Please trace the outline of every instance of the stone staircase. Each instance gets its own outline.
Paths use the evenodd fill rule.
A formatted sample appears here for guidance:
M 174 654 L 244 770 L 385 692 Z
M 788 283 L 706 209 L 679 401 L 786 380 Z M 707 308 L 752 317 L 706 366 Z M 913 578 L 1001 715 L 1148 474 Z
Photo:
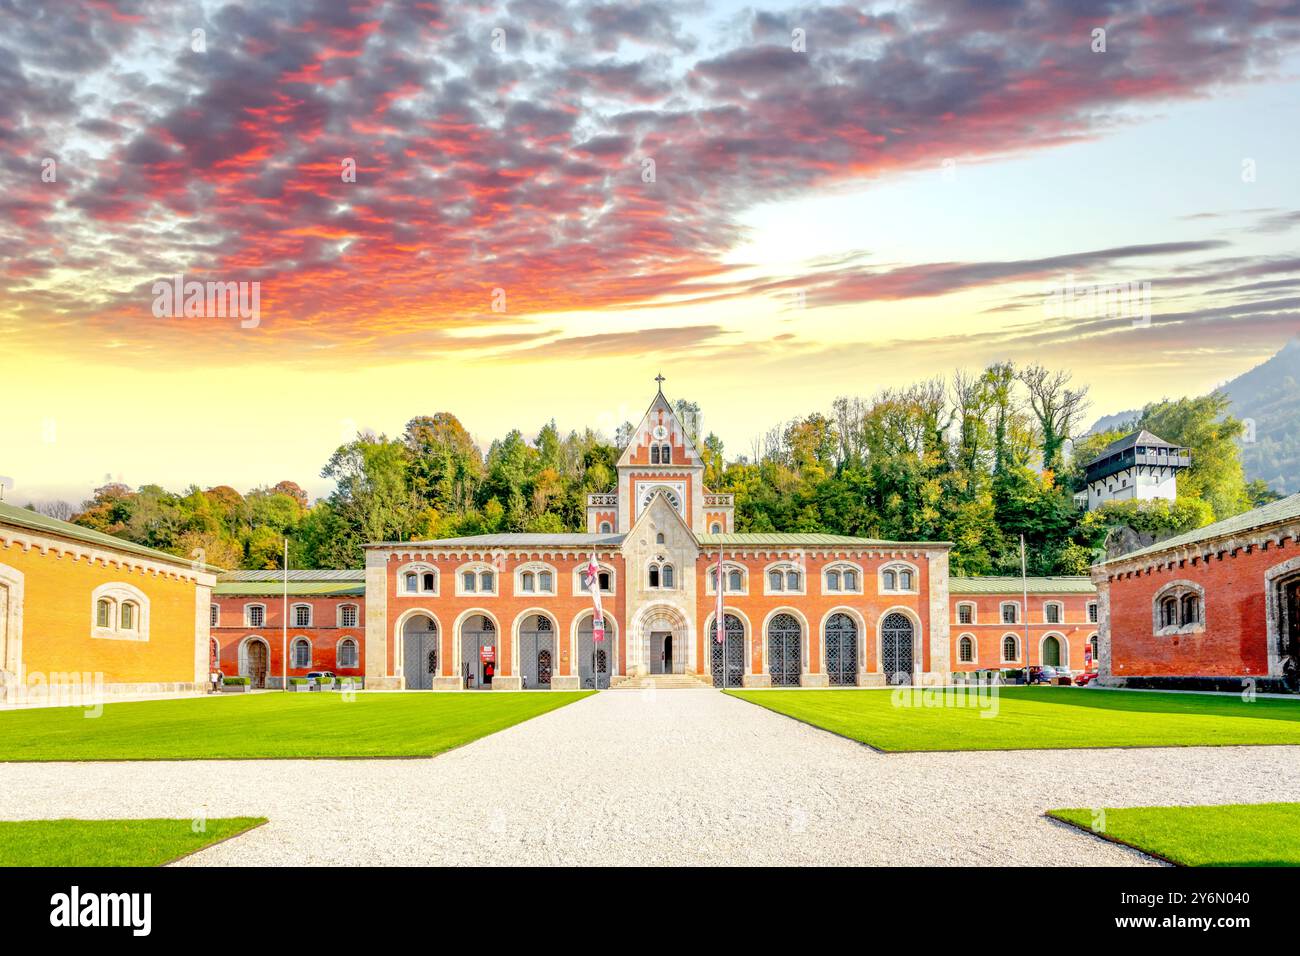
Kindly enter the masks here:
M 641 677 L 616 676 L 611 679 L 609 690 L 642 690 L 652 688 L 656 690 L 691 689 L 713 689 L 712 681 L 692 674 L 664 674 L 662 675 L 649 675 Z

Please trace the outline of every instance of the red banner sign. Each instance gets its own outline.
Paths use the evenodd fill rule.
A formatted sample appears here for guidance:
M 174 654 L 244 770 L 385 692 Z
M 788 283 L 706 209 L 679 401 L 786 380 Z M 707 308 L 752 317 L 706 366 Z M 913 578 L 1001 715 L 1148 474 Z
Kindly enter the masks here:
M 486 664 L 487 663 L 495 663 L 495 645 L 483 645 L 481 648 L 481 662 Z
M 605 627 L 603 619 L 598 618 L 593 621 L 593 640 L 598 643 L 604 641 L 605 637 Z

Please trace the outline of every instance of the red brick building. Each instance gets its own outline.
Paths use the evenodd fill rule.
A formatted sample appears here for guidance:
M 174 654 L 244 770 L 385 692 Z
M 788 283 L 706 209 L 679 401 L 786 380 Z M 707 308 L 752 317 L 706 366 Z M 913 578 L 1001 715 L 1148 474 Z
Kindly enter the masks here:
M 1097 586 L 1101 622 L 1100 681 L 1108 685 L 1138 687 L 1235 688 L 1250 680 L 1261 689 L 1297 689 L 1297 661 L 1300 656 L 1300 495 L 1294 495 L 1254 510 L 1097 565 L 1091 574 Z
M 703 485 L 704 465 L 692 440 L 660 390 L 619 458 L 617 491 L 589 495 L 585 534 L 503 534 L 366 546 L 366 674 L 369 687 L 446 688 L 567 688 L 605 686 L 622 676 L 665 674 L 694 675 L 717 686 L 810 686 L 949 682 L 960 648 L 952 634 L 957 611 L 949 596 L 948 542 L 893 542 L 828 534 L 734 533 L 732 496 L 710 493 Z M 1036 583 L 1031 620 L 1047 605 L 1060 608 L 1061 621 L 1034 623 L 1030 662 L 1055 648 L 1063 663 L 1082 669 L 1084 644 L 1095 631 L 1085 617 L 1093 587 L 1085 578 Z M 975 595 L 978 656 L 959 669 L 1004 666 L 997 654 L 1005 628 L 994 624 L 1007 583 L 1001 580 L 987 594 Z M 584 585 L 583 571 L 592 559 L 598 564 L 606 640 L 595 640 L 593 598 Z M 720 556 L 725 640 L 714 639 Z
M 949 580 L 953 671 L 1008 669 L 1045 664 L 1079 671 L 1095 668 L 1099 637 L 1099 613 L 1096 587 L 1087 576 L 1022 578 L 1016 577 L 954 577 Z
M 365 623 L 365 572 L 360 570 L 328 571 L 289 571 L 287 589 L 282 571 L 240 571 L 221 574 L 214 589 L 210 611 L 210 660 L 214 668 L 229 676 L 249 676 L 254 687 L 283 687 L 285 677 L 302 677 L 313 671 L 331 671 L 340 676 L 359 676 L 364 673 Z

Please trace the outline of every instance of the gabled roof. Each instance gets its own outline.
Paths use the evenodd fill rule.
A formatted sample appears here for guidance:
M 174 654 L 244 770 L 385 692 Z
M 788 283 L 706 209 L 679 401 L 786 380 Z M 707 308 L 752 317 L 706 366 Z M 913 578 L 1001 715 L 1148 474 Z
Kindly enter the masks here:
M 643 431 L 652 426 L 652 418 L 660 409 L 666 413 L 666 418 L 671 424 L 670 431 L 680 436 L 682 445 L 688 456 L 690 467 L 702 467 L 702 458 L 672 406 L 660 389 L 632 434 L 629 444 L 623 450 L 615 466 L 622 467 L 631 465 L 630 459 L 633 451 L 638 445 L 637 438 Z M 683 466 L 677 464 L 678 470 Z
M 668 500 L 663 490 L 659 489 L 654 492 L 650 499 L 637 517 L 625 538 L 634 535 L 643 522 L 650 520 L 651 513 L 659 503 L 685 531 L 690 538 L 698 544 L 698 537 L 688 523 L 673 505 Z
M 0 523 L 24 528 L 35 532 L 53 535 L 95 546 L 151 559 L 163 563 L 182 566 L 210 573 L 220 572 L 218 567 L 194 562 L 187 558 L 145 546 L 102 532 L 64 521 L 0 501 Z
M 1293 521 L 1300 521 L 1300 492 L 1290 496 L 1249 511 L 1183 534 L 1172 537 L 1151 545 L 1106 561 L 1102 565 L 1121 563 L 1136 558 L 1192 546 L 1223 537 L 1229 537 L 1266 526 Z
M 974 577 L 950 577 L 949 582 L 949 594 L 968 594 L 972 595 L 991 594 L 997 595 L 1004 594 L 1016 595 L 1022 594 L 1026 586 L 1030 594 L 1095 594 L 1096 587 L 1088 576 L 1042 576 L 1023 579 L 1017 576 L 978 576 Z

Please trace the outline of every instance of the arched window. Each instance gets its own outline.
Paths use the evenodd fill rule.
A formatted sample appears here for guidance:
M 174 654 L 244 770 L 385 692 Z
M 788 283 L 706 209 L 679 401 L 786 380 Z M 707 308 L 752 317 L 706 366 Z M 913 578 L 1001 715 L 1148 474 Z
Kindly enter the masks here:
M 552 572 L 548 571 L 541 571 L 538 575 L 538 588 L 541 593 L 553 593 L 554 587 L 554 580 Z
M 488 593 L 493 593 L 495 589 L 495 574 L 491 571 L 480 571 L 479 588 L 481 592 Z
M 743 590 L 743 575 L 741 571 L 733 569 L 727 574 L 726 585 L 726 590 L 737 592 Z
M 1177 598 L 1171 596 L 1161 601 L 1160 622 L 1161 627 L 1170 627 L 1178 625 L 1178 602 Z
M 666 589 L 672 589 L 674 586 L 674 570 L 672 564 L 664 564 L 661 570 L 661 586 Z
M 1153 624 L 1157 633 L 1195 631 L 1204 630 L 1206 609 L 1203 590 L 1200 585 L 1190 581 L 1175 581 L 1164 586 L 1154 597 Z
M 1009 662 L 1018 660 L 1018 643 L 1017 638 L 1013 635 L 1008 634 L 1004 636 L 1002 644 L 1003 660 Z
M 612 533 L 612 526 L 610 522 L 606 521 L 600 523 L 599 529 L 599 533 L 606 534 Z
M 127 631 L 132 631 L 136 629 L 137 613 L 137 608 L 135 604 L 129 601 L 122 603 L 120 610 L 120 630 Z
M 435 582 L 435 576 L 433 572 L 425 572 L 422 577 L 422 584 L 424 592 L 431 592 L 436 589 Z
M 656 544 L 665 544 L 665 536 L 663 532 L 656 533 Z
M 840 591 L 840 572 L 833 570 L 827 572 L 826 577 L 826 590 L 836 592 Z
M 959 661 L 962 663 L 973 663 L 975 659 L 974 650 L 974 642 L 969 636 L 962 636 L 959 641 Z
M 880 576 L 880 591 L 885 592 L 914 592 L 916 583 L 916 570 L 912 565 L 899 562 L 883 567 Z
M 604 592 L 608 592 L 612 591 L 612 581 L 610 573 L 606 571 L 601 571 L 598 576 L 598 586 L 600 591 Z
M 463 573 L 462 578 L 462 584 L 465 591 L 470 592 L 477 592 L 477 574 L 473 571 L 468 571 Z
M 969 602 L 965 602 L 958 605 L 958 624 L 974 624 L 975 605 Z
M 303 604 L 293 605 L 292 611 L 293 613 L 293 626 L 298 627 L 310 627 L 312 623 L 312 609 L 310 605 Z
M 530 593 L 535 591 L 535 577 L 533 572 L 524 572 L 521 576 L 521 590 L 526 593 Z
M 659 568 L 658 564 L 651 564 L 649 568 L 648 579 L 648 586 L 651 588 L 656 588 L 660 587 Z
M 650 460 L 651 464 L 660 464 L 660 446 L 656 444 L 652 444 L 650 448 Z
M 1014 602 L 1004 602 L 1000 607 L 1002 624 L 1014 624 L 1019 622 L 1019 605 Z
M 249 627 L 260 628 L 265 626 L 265 606 L 258 604 L 245 605 L 245 625 Z
M 344 639 L 339 646 L 337 657 L 337 666 L 341 668 L 354 668 L 358 666 L 358 649 L 356 641 L 349 639 Z
M 1098 635 L 1094 634 L 1089 637 L 1089 644 L 1091 645 L 1093 662 L 1095 667 L 1098 658 L 1099 652 Z
M 794 566 L 787 563 L 767 568 L 766 577 L 766 587 L 767 593 L 798 593 L 803 591 L 803 576 L 801 571 Z
M 210 604 L 210 627 L 217 627 L 219 624 L 220 609 L 218 604 Z
M 418 583 L 419 579 L 417 574 L 413 573 L 408 573 L 405 577 L 405 588 L 408 593 L 413 593 L 418 591 Z
M 113 617 L 113 602 L 107 599 L 100 599 L 96 605 L 96 626 L 103 628 L 111 628 Z
M 722 528 L 721 524 L 717 522 L 713 522 L 710 526 L 710 534 L 718 534 L 722 533 Z
M 672 460 L 671 447 L 669 444 L 664 444 L 660 446 L 660 462 L 663 464 L 670 464 Z
M 1046 623 L 1053 624 L 1060 624 L 1062 620 L 1062 608 L 1059 602 L 1049 602 L 1044 605 L 1044 618 Z
M 897 590 L 897 575 L 895 571 L 891 570 L 887 570 L 882 574 L 883 590 L 888 591 L 892 591 Z
M 311 667 L 311 643 L 305 638 L 295 638 L 292 644 L 292 666 L 295 668 L 306 669 Z
M 346 628 L 353 628 L 358 626 L 358 609 L 356 605 L 346 604 L 339 607 L 339 626 Z
M 149 641 L 150 600 L 146 593 L 133 585 L 122 582 L 111 582 L 97 586 L 92 593 L 93 625 L 91 636 L 96 638 L 141 641 Z

